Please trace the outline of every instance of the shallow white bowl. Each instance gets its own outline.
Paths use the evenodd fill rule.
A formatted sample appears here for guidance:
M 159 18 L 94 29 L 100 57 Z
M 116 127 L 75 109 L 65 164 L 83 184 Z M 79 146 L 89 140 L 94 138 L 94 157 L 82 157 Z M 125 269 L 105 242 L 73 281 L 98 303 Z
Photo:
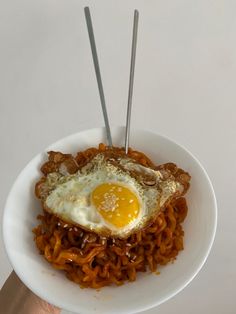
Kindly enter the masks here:
M 185 248 L 174 263 L 160 268 L 161 273 L 159 276 L 147 273 L 139 274 L 137 280 L 133 283 L 127 283 L 120 287 L 106 287 L 97 292 L 91 289 L 82 289 L 77 285 L 69 281 L 65 276 L 63 272 L 54 270 L 37 251 L 33 239 L 32 229 L 37 223 L 36 217 L 41 210 L 39 203 L 34 196 L 34 185 L 40 176 L 40 165 L 47 159 L 46 152 L 52 150 L 75 154 L 76 152 L 98 144 L 105 141 L 105 128 L 99 128 L 81 132 L 62 139 L 52 145 L 43 152 L 32 159 L 22 171 L 16 180 L 9 194 L 4 211 L 3 224 L 3 234 L 6 250 L 13 268 L 23 282 L 37 295 L 58 307 L 81 314 L 86 313 L 136 313 L 158 305 L 169 299 L 184 288 L 195 276 L 203 265 L 210 251 L 215 235 L 217 220 L 217 205 L 212 185 L 206 172 L 196 158 L 184 148 L 172 141 L 162 136 L 143 130 L 132 130 L 131 137 L 132 147 L 145 153 L 157 164 L 168 162 L 173 162 L 191 174 L 191 186 L 187 196 L 189 211 L 187 218 L 184 223 L 185 237 L 184 242 Z M 124 132 L 124 127 L 112 128 L 113 144 L 117 146 L 123 146 Z

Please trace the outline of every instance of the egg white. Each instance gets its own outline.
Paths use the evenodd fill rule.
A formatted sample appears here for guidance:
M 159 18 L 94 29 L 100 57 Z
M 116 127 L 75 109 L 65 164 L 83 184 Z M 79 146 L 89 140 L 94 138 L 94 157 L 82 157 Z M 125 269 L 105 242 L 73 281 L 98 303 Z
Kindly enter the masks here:
M 127 173 L 116 167 L 110 163 L 104 160 L 103 156 L 99 155 L 89 164 L 75 174 L 71 175 L 66 175 L 55 178 L 55 174 L 49 174 L 47 180 L 49 185 L 51 184 L 52 191 L 47 197 L 45 201 L 45 207 L 52 213 L 64 220 L 81 226 L 98 234 L 107 234 L 120 237 L 126 237 L 131 233 L 140 228 L 143 222 L 149 218 L 158 207 L 158 195 L 160 192 L 155 188 L 144 189 L 136 180 Z M 112 183 L 122 185 L 131 190 L 138 198 L 140 206 L 138 217 L 130 223 L 124 227 L 118 228 L 106 221 L 105 221 L 91 201 L 91 194 L 97 186 L 108 182 Z
M 126 157 L 116 159 L 116 165 L 102 154 L 98 154 L 94 159 L 76 173 L 71 175 L 67 173 L 52 173 L 47 176 L 45 186 L 48 193 L 44 200 L 44 208 L 49 212 L 54 214 L 63 220 L 80 226 L 84 228 L 95 232 L 100 235 L 106 235 L 116 237 L 125 238 L 136 231 L 145 227 L 149 221 L 156 217 L 163 206 L 175 195 L 180 195 L 183 191 L 183 185 L 179 182 L 169 173 L 164 170 L 158 171 L 148 168 L 138 164 L 131 159 Z M 136 195 L 139 202 L 139 213 L 137 218 L 132 220 L 130 223 L 123 227 L 117 227 L 105 220 L 94 205 L 91 199 L 92 193 L 96 187 L 105 183 L 110 183 L 122 185 L 130 190 Z M 146 185 L 143 179 L 148 176 L 155 183 L 154 186 Z

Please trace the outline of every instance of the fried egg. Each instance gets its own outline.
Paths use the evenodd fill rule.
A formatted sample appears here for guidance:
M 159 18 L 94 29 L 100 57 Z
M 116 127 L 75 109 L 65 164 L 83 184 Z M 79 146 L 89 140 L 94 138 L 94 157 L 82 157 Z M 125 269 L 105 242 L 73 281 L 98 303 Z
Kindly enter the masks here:
M 165 179 L 165 172 L 145 167 L 138 164 L 131 159 L 126 157 L 119 158 L 116 160 L 107 158 L 102 154 L 98 154 L 95 158 L 75 174 L 59 173 L 52 173 L 48 174 L 45 182 L 48 192 L 43 201 L 44 209 L 67 222 L 77 225 L 101 235 L 126 238 L 131 234 L 145 227 L 159 212 L 166 202 L 170 200 L 174 195 L 180 194 L 184 191 L 182 184 L 169 174 Z

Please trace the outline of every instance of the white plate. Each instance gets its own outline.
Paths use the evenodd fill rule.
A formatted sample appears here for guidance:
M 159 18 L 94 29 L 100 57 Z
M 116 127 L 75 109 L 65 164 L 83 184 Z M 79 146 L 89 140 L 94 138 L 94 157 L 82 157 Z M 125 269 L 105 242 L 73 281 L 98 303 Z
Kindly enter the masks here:
M 106 287 L 97 292 L 91 289 L 83 289 L 66 278 L 63 272 L 54 270 L 37 251 L 33 239 L 32 229 L 37 223 L 36 217 L 41 210 L 38 201 L 34 196 L 34 185 L 40 176 L 40 166 L 47 158 L 46 154 L 47 150 L 57 150 L 67 153 L 73 153 L 106 141 L 104 128 L 98 128 L 77 133 L 60 140 L 30 161 L 17 178 L 9 194 L 4 211 L 3 224 L 3 233 L 6 250 L 12 265 L 21 280 L 38 296 L 59 307 L 77 313 L 120 313 L 134 313 L 145 310 L 158 305 L 169 299 L 184 288 L 194 277 L 202 267 L 210 251 L 215 235 L 217 220 L 217 205 L 212 185 L 206 172 L 194 156 L 181 146 L 162 136 L 143 130 L 132 130 L 131 143 L 133 148 L 145 152 L 157 164 L 168 162 L 173 162 L 190 173 L 192 177 L 190 190 L 187 195 L 189 210 L 188 216 L 184 223 L 185 237 L 185 248 L 174 263 L 160 268 L 161 273 L 159 276 L 147 273 L 139 274 L 137 280 L 133 283 L 128 283 L 118 287 Z M 124 127 L 112 128 L 114 145 L 123 147 Z

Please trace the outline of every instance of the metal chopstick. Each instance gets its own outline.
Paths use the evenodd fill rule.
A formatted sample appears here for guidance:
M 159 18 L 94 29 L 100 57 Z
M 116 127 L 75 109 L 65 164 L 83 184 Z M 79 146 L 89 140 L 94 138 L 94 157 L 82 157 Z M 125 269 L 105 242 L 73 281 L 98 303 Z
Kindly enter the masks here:
M 139 13 L 136 9 L 134 12 L 133 29 L 132 45 L 131 58 L 130 72 L 129 85 L 128 99 L 127 112 L 126 122 L 125 141 L 125 149 L 126 155 L 128 152 L 129 145 L 130 129 L 131 109 L 132 103 L 133 87 L 134 79 L 135 61 L 136 57 L 137 37 L 138 27 Z
M 90 42 L 92 53 L 96 77 L 99 91 L 101 104 L 102 108 L 105 125 L 106 129 L 106 133 L 108 144 L 111 148 L 112 144 L 112 141 L 111 134 L 108 117 L 107 113 L 106 106 L 105 98 L 103 88 L 101 76 L 99 64 L 96 47 L 93 29 L 91 16 L 90 12 L 89 7 L 85 7 L 84 9 L 87 26 Z

